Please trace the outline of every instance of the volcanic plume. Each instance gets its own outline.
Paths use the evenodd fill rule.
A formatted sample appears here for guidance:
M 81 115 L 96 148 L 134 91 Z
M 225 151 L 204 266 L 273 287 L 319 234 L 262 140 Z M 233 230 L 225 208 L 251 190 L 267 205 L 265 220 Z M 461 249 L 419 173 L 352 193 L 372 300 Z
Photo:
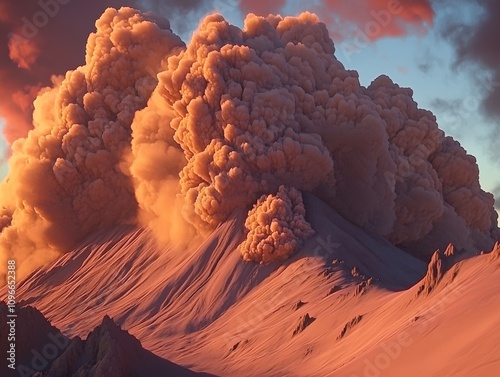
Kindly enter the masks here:
M 37 1 L 22 2 L 2 0 L 0 6 L 2 13 L 0 24 L 1 52 L 0 76 L 2 83 L 0 90 L 0 117 L 6 121 L 4 136 L 9 143 L 27 134 L 28 130 L 32 128 L 32 119 L 33 101 L 41 87 L 51 84 L 51 76 L 65 73 L 68 69 L 77 67 L 83 62 L 85 42 L 95 20 L 111 2 L 99 3 L 95 1 L 86 2 L 48 1 L 35 2 Z M 74 21 L 77 17 L 79 21 L 77 28 Z
M 245 225 L 248 231 L 246 240 L 239 247 L 244 260 L 254 261 L 266 264 L 274 261 L 287 259 L 302 245 L 302 241 L 314 235 L 314 231 L 311 226 L 305 219 L 305 209 L 301 192 L 294 188 L 289 189 L 281 185 L 276 195 L 263 195 L 249 213 Z
M 332 27 L 329 31 L 339 38 L 353 38 L 360 30 L 370 40 L 375 40 L 387 37 L 399 37 L 415 31 L 423 33 L 433 24 L 435 14 L 431 0 L 366 0 L 353 2 L 338 0 L 321 0 L 313 3 L 309 2 L 291 5 L 303 11 L 308 9 L 317 12 L 323 22 Z M 262 16 L 280 13 L 287 4 L 287 0 L 271 1 L 261 1 L 239 0 L 239 6 L 243 14 L 252 13 Z
M 32 127 L 33 101 L 42 87 L 50 86 L 52 75 L 64 75 L 68 69 L 73 69 L 85 62 L 85 43 L 89 34 L 93 30 L 95 21 L 107 7 L 124 5 L 138 6 L 145 11 L 164 12 L 166 7 L 174 19 L 185 19 L 186 14 L 209 9 L 206 1 L 198 0 L 169 0 L 160 2 L 156 0 L 92 0 L 80 1 L 58 0 L 23 1 L 0 0 L 0 80 L 3 84 L 0 88 L 0 118 L 6 123 L 3 132 L 6 141 L 10 144 L 15 140 L 25 136 Z
M 166 62 L 166 58 L 184 44 L 171 31 L 167 20 L 151 15 L 146 16 L 130 8 L 124 8 L 119 11 L 109 8 L 96 23 L 97 31 L 90 36 L 87 45 L 86 64 L 66 74 L 65 78 L 56 80 L 52 89 L 45 89 L 35 101 L 34 128 L 26 138 L 13 143 L 9 177 L 0 188 L 2 206 L 0 246 L 3 259 L 15 256 L 19 261 L 21 275 L 31 269 L 25 265 L 38 265 L 51 258 L 54 252 L 66 249 L 97 228 L 114 224 L 118 221 L 135 218 L 135 198 L 131 181 L 119 168 L 120 161 L 130 149 L 130 126 L 136 110 L 143 108 L 156 84 L 156 74 Z
M 96 23 L 97 30 L 88 40 L 85 64 L 57 80 L 35 100 L 34 128 L 27 137 L 14 143 L 8 180 L 0 187 L 0 245 L 3 259 L 16 256 L 22 275 L 69 248 L 96 229 L 130 221 L 150 226 L 167 239 L 176 234 L 207 234 L 239 211 L 248 212 L 247 241 L 239 247 L 245 258 L 265 263 L 288 256 L 313 233 L 299 192 L 313 192 L 355 225 L 382 236 L 425 259 L 439 247 L 454 241 L 456 248 L 477 249 L 491 247 L 498 230 L 493 196 L 480 188 L 477 163 L 458 143 L 439 129 L 432 112 L 417 107 L 410 88 L 402 88 L 383 75 L 366 87 L 360 85 L 357 72 L 345 69 L 335 56 L 335 47 L 324 24 L 315 15 L 307 12 L 295 17 L 249 15 L 242 30 L 215 13 L 205 18 L 187 46 L 171 31 L 167 20 L 130 8 L 108 9 Z
M 33 101 L 41 88 L 51 85 L 51 75 L 63 75 L 68 69 L 72 69 L 84 63 L 84 48 L 86 38 L 92 30 L 95 19 L 109 6 L 133 6 L 145 11 L 153 11 L 162 15 L 167 15 L 178 29 L 185 32 L 186 19 L 195 17 L 204 12 L 209 12 L 214 5 L 214 1 L 191 0 L 184 1 L 174 0 L 161 1 L 157 0 L 125 0 L 85 1 L 47 0 L 22 2 L 18 1 L 0 0 L 0 38 L 3 47 L 0 51 L 0 79 L 3 84 L 0 90 L 0 116 L 6 123 L 3 133 L 6 140 L 10 145 L 15 140 L 26 135 L 32 126 Z M 432 24 L 434 12 L 428 0 L 387 2 L 378 0 L 368 0 L 354 4 L 334 0 L 323 0 L 313 9 L 323 15 L 322 21 L 335 26 L 331 31 L 337 36 L 348 37 L 355 35 L 354 26 L 366 33 L 365 26 L 369 28 L 367 36 L 372 40 L 390 36 L 404 35 L 413 29 L 424 30 L 427 25 Z M 267 2 L 240 0 L 237 5 L 243 14 L 252 12 L 266 17 L 269 13 L 278 13 L 287 5 L 285 0 Z M 382 28 L 374 34 L 370 28 L 374 21 L 382 23 Z M 79 19 L 76 25 L 74 19 Z

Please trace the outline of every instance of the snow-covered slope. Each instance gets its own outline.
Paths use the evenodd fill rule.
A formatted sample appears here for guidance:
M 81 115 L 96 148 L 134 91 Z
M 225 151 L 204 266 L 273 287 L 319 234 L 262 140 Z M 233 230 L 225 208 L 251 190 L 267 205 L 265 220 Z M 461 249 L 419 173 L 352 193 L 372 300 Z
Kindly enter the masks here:
M 67 335 L 84 337 L 107 315 L 140 340 L 143 346 L 157 355 L 194 370 L 227 376 L 494 376 L 500 365 L 495 345 L 500 343 L 500 298 L 498 288 L 500 260 L 488 255 L 480 255 L 455 264 L 442 252 L 435 255 L 426 273 L 426 264 L 391 245 L 383 239 L 368 234 L 345 220 L 312 195 L 305 195 L 305 201 L 310 222 L 316 233 L 293 258 L 283 263 L 265 266 L 243 262 L 236 248 L 243 238 L 242 216 L 236 216 L 220 226 L 200 245 L 181 250 L 171 246 L 158 246 L 149 231 L 124 226 L 97 234 L 85 241 L 82 246 L 33 274 L 20 285 L 18 293 L 24 304 L 36 306 L 50 321 Z

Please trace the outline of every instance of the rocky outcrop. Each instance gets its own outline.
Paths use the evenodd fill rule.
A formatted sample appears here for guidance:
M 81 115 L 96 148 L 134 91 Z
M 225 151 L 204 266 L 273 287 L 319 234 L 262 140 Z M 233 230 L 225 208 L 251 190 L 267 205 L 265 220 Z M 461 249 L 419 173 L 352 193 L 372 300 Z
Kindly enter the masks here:
M 417 292 L 417 296 L 426 295 L 432 292 L 437 285 L 441 280 L 446 270 L 445 270 L 443 258 L 439 250 L 437 250 L 433 255 L 429 263 L 428 267 L 427 272 L 419 287 Z
M 312 317 L 311 318 L 307 312 L 305 315 L 301 317 L 298 324 L 293 332 L 293 335 L 291 336 L 295 336 L 300 333 L 304 331 L 310 324 L 314 322 L 316 318 Z
M 105 377 L 109 376 L 120 377 L 130 377 L 169 376 L 188 377 L 201 376 L 196 373 L 161 358 L 142 348 L 140 341 L 126 331 L 121 329 L 110 317 L 105 316 L 101 324 L 92 331 L 84 342 L 81 338 L 75 338 L 60 357 L 54 361 L 49 370 L 39 376 L 56 377 Z

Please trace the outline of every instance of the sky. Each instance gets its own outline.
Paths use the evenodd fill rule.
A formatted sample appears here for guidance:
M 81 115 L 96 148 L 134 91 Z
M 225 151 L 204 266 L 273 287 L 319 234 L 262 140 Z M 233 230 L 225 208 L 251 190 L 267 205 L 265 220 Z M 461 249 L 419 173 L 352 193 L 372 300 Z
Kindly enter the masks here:
M 6 160 L 11 142 L 29 130 L 30 96 L 13 96 L 7 100 L 8 95 L 21 89 L 25 94 L 50 84 L 50 73 L 61 74 L 83 62 L 83 48 L 86 35 L 93 30 L 93 21 L 107 5 L 116 6 L 123 4 L 161 12 L 170 19 L 173 29 L 186 43 L 202 15 L 215 10 L 220 12 L 233 24 L 243 27 L 244 12 L 251 11 L 256 13 L 277 12 L 283 15 L 293 15 L 305 10 L 317 11 L 321 19 L 327 24 L 337 49 L 336 56 L 347 68 L 358 70 L 362 85 L 367 85 L 381 74 L 386 74 L 401 86 L 413 88 L 415 101 L 422 107 L 430 110 L 436 115 L 441 128 L 460 142 L 468 152 L 478 159 L 482 187 L 500 197 L 500 177 L 498 173 L 499 152 L 494 149 L 494 141 L 500 129 L 500 114 L 495 114 L 496 95 L 500 90 L 500 80 L 495 79 L 500 75 L 494 69 L 499 55 L 488 51 L 500 52 L 499 40 L 493 37 L 495 24 L 492 18 L 499 13 L 497 4 L 491 0 L 484 0 L 451 2 L 446 0 L 416 0 L 411 3 L 377 0 L 365 1 L 365 6 L 352 7 L 352 2 L 335 0 L 311 1 L 284 0 L 269 2 L 217 0 L 203 2 L 194 0 L 180 2 L 155 0 L 105 1 L 93 6 L 78 0 L 71 2 L 62 1 L 46 11 L 54 13 L 33 38 L 15 39 L 30 30 L 21 28 L 41 10 L 37 8 L 21 9 L 11 0 L 2 0 L 0 5 L 3 15 L 0 19 L 2 44 L 0 72 L 4 87 L 0 92 L 0 97 L 5 105 L 0 105 L 0 115 L 8 119 L 0 121 L 3 136 L 0 142 L 0 179 L 4 179 L 9 172 Z M 73 45 L 78 45 L 70 58 L 55 56 L 52 60 L 46 56 L 54 49 L 54 43 L 68 47 L 68 56 Z M 88 14 L 75 30 L 71 17 L 83 10 Z M 405 6 L 405 12 L 394 15 L 389 11 L 398 5 Z M 481 38 L 478 43 L 465 39 L 466 35 Z M 15 115 L 11 110 L 17 106 L 20 110 Z

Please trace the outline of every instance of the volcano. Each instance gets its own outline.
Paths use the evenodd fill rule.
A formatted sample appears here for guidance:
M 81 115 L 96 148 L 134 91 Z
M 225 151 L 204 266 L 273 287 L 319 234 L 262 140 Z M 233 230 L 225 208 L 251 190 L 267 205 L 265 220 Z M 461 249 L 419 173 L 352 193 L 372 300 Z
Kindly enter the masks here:
M 46 375 L 69 375 L 55 372 L 64 364 L 68 370 L 75 370 L 89 344 L 108 342 L 94 339 L 110 334 L 118 337 L 112 342 L 119 350 L 94 350 L 104 356 L 116 351 L 121 357 L 110 358 L 105 367 L 115 375 L 143 375 L 153 360 L 168 359 L 199 373 L 216 376 L 341 376 L 404 375 L 494 376 L 500 365 L 495 350 L 500 338 L 500 321 L 495 311 L 500 302 L 493 283 L 500 273 L 499 245 L 493 252 L 466 258 L 457 253 L 437 251 L 428 266 L 418 259 L 394 247 L 383 238 L 369 234 L 346 220 L 316 197 L 309 195 L 305 199 L 308 212 L 314 214 L 309 220 L 316 232 L 294 257 L 284 262 L 265 266 L 243 263 L 236 249 L 243 236 L 243 218 L 237 216 L 220 225 L 200 246 L 181 250 L 172 245 L 159 246 L 150 230 L 127 226 L 100 232 L 84 240 L 79 247 L 29 276 L 18 288 L 21 306 L 35 306 L 68 338 L 87 338 L 84 344 L 71 345 L 52 365 Z M 167 362 L 157 361 L 156 375 L 188 376 L 178 369 L 171 373 Z M 118 325 L 138 339 L 147 351 L 138 350 L 138 342 L 123 340 Z M 134 364 L 135 372 L 122 373 L 124 360 Z M 30 334 L 22 341 L 31 344 Z M 80 349 L 76 357 L 71 347 Z M 149 356 L 140 358 L 141 352 Z
M 418 106 L 411 89 L 401 87 L 384 74 L 363 87 L 356 71 L 346 69 L 335 56 L 336 48 L 325 25 L 310 11 L 294 17 L 248 15 L 242 28 L 230 24 L 220 13 L 206 16 L 187 44 L 174 34 L 167 18 L 125 7 L 105 10 L 88 39 L 85 62 L 39 91 L 34 103 L 33 130 L 13 143 L 8 176 L 0 186 L 0 279 L 7 282 L 0 291 L 8 304 L 1 304 L 1 345 L 12 360 L 1 372 L 25 376 L 298 376 L 370 376 L 497 376 L 500 366 L 497 348 L 500 340 L 499 295 L 500 237 L 494 196 L 481 188 L 477 161 L 453 138 L 440 129 L 433 113 Z

